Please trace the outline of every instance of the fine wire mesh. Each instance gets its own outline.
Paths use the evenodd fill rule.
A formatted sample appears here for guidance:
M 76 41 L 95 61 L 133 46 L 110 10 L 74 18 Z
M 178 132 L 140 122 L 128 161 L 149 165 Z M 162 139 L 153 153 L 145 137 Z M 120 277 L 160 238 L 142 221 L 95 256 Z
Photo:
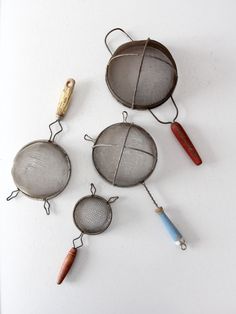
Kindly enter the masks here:
M 144 109 L 153 108 L 160 105 L 170 97 L 174 89 L 177 82 L 177 68 L 174 60 L 167 48 L 155 41 L 149 39 L 146 41 L 134 41 L 126 43 L 118 48 L 113 55 L 107 67 L 106 78 L 107 83 L 110 90 L 116 99 L 128 107 L 135 109 Z
M 101 233 L 107 229 L 111 222 L 112 218 L 112 212 L 110 204 L 103 198 L 99 196 L 91 195 L 93 196 L 88 196 L 81 199 L 75 206 L 73 214 L 74 222 L 77 227 L 84 233 L 89 234 L 97 234 Z
M 157 161 L 157 150 L 155 142 L 149 134 L 143 129 L 137 125 L 125 122 L 112 125 L 105 129 L 98 137 L 93 147 L 93 158 L 94 164 L 100 175 L 114 185 L 122 187 L 127 187 L 136 185 L 146 180 L 154 169 Z
M 21 191 L 32 198 L 47 199 L 55 196 L 63 191 L 69 180 L 71 172 L 71 167 L 69 158 L 65 151 L 58 145 L 54 143 L 41 140 L 43 141 L 37 141 L 30 143 L 22 148 L 17 154 L 14 160 L 12 171 L 13 178 L 16 185 Z

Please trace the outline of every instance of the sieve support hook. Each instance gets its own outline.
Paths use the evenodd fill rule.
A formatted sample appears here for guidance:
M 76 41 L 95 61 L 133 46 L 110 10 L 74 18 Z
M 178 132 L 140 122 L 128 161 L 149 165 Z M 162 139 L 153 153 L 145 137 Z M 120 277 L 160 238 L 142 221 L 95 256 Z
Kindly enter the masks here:
M 44 208 L 47 215 L 50 215 L 50 208 L 51 206 L 48 200 L 46 198 L 44 201 Z
M 133 41 L 132 37 L 125 31 L 121 28 L 115 28 L 111 30 L 106 34 L 106 35 L 104 39 L 105 44 L 107 48 L 111 55 L 113 54 L 112 51 L 109 46 L 107 42 L 108 36 L 112 33 L 116 31 L 119 31 L 126 35 L 131 41 Z
M 96 193 L 96 188 L 94 184 L 92 182 L 90 185 L 90 191 L 93 197 Z
M 108 204 L 114 203 L 115 201 L 119 199 L 119 197 L 117 196 L 112 196 L 114 197 L 110 197 L 107 201 Z
M 170 97 L 174 106 L 174 107 L 176 111 L 175 117 L 174 117 L 173 121 L 163 121 L 158 118 L 153 112 L 151 109 L 148 109 L 149 111 L 152 115 L 159 123 L 164 124 L 171 124 L 175 122 L 178 116 L 179 112 L 177 105 L 172 95 Z
M 82 231 L 80 235 L 80 236 L 76 238 L 74 238 L 72 242 L 73 242 L 73 245 L 74 249 L 77 249 L 83 246 L 84 245 L 83 241 L 83 237 L 84 233 Z M 76 246 L 75 242 L 78 240 L 80 240 L 80 245 Z
M 60 118 L 59 118 L 53 122 L 49 124 L 50 134 L 49 142 L 54 142 L 55 139 L 57 135 L 63 131 L 63 129 L 62 125 L 60 121 Z M 58 127 L 58 132 L 57 130 L 54 134 L 53 127 L 55 125 L 57 129 Z
M 20 191 L 19 189 L 12 191 L 11 194 L 5 199 L 8 201 L 12 200 L 12 199 L 17 197 Z
M 125 123 L 127 123 L 128 116 L 128 112 L 127 111 L 123 111 L 122 114 L 124 124 Z
M 87 134 L 84 135 L 84 140 L 89 141 L 93 143 L 95 143 L 95 139 L 94 139 L 90 136 Z

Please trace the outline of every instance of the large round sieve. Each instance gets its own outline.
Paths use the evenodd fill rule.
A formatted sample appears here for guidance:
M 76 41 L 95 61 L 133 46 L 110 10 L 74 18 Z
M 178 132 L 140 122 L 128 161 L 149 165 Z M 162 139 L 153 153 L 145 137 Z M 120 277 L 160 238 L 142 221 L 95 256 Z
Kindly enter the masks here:
M 107 33 L 105 40 L 105 44 L 112 56 L 109 61 L 106 70 L 106 82 L 109 89 L 113 96 L 122 104 L 132 109 L 143 110 L 147 109 L 157 121 L 163 124 L 170 124 L 173 133 L 188 155 L 196 165 L 200 165 L 202 161 L 196 149 L 182 126 L 176 120 L 178 116 L 178 108 L 173 98 L 173 93 L 177 83 L 178 77 L 176 64 L 174 59 L 169 50 L 161 43 L 149 38 L 146 40 L 133 40 L 122 28 L 116 28 Z M 172 120 L 164 121 L 159 119 L 152 109 L 161 105 L 171 98 L 176 113 Z M 111 50 L 107 42 L 108 36 L 115 31 L 120 31 L 128 37 L 129 41 L 120 46 L 113 52 Z
M 157 162 L 157 148 L 153 139 L 149 133 L 136 124 L 127 122 L 127 112 L 123 112 L 123 122 L 114 124 L 104 129 L 95 140 L 86 134 L 85 139 L 94 143 L 92 151 L 92 157 L 94 165 L 99 173 L 105 180 L 114 185 L 121 187 L 130 187 L 138 184 L 142 184 L 155 205 L 156 209 L 169 233 L 177 245 L 180 245 L 181 249 L 186 250 L 186 244 L 181 234 L 164 212 L 163 208 L 159 206 L 146 185 L 145 180 L 152 174 Z
M 57 284 L 61 284 L 64 279 L 72 266 L 75 259 L 77 253 L 77 249 L 83 247 L 83 238 L 84 234 L 92 235 L 96 235 L 101 233 L 105 231 L 109 226 L 112 220 L 112 210 L 110 204 L 115 202 L 118 198 L 117 196 L 111 197 L 107 200 L 100 196 L 96 195 L 96 189 L 93 183 L 92 183 L 90 188 L 91 194 L 80 199 L 76 204 L 74 208 L 73 215 L 73 219 L 76 226 L 81 232 L 80 236 L 74 239 L 73 240 L 73 247 L 69 251 L 66 256 L 60 270 L 57 281 Z
M 152 173 L 157 163 L 157 150 L 156 145 L 149 133 L 148 133 L 142 128 L 132 123 L 123 122 L 112 125 L 103 130 L 97 138 L 93 147 L 93 153 L 92 155 L 94 164 L 100 175 L 110 183 L 117 186 L 124 187 L 134 186 L 145 181 Z
M 21 192 L 31 198 L 44 200 L 44 207 L 47 214 L 50 214 L 50 204 L 48 200 L 60 194 L 66 187 L 70 178 L 71 172 L 71 165 L 69 157 L 62 147 L 54 143 L 56 137 L 63 129 L 61 122 L 68 108 L 75 83 L 74 79 L 68 79 L 66 83 L 60 98 L 57 110 L 57 119 L 49 125 L 50 132 L 50 136 L 49 140 L 40 140 L 32 142 L 24 146 L 16 155 L 13 163 L 12 174 L 17 190 L 13 191 L 7 199 L 8 201 L 15 197 Z
M 119 102 L 130 108 L 142 110 L 157 107 L 164 103 L 172 94 L 177 82 L 177 68 L 175 62 L 168 49 L 158 42 L 150 39 L 146 40 L 137 41 L 131 41 L 120 46 L 113 54 L 108 64 L 106 72 L 106 82 L 111 92 Z

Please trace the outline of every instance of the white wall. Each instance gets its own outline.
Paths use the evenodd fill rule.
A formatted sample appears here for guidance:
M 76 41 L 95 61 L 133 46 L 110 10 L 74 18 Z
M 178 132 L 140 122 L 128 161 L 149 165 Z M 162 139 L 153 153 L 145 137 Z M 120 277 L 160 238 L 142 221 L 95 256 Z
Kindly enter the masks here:
M 134 314 L 149 313 L 182 314 L 235 313 L 236 275 L 235 261 L 236 257 L 235 243 L 236 239 L 235 181 L 236 81 L 235 0 L 163 1 L 134 1 L 36 0 L 2 0 L 1 48 L 1 152 L 0 156 L 1 172 L 1 274 L 2 314 L 80 313 L 85 314 Z M 147 129 L 156 140 L 159 150 L 159 165 L 147 184 L 151 190 L 184 234 L 190 248 L 183 253 L 174 245 L 165 232 L 150 200 L 141 186 L 128 189 L 115 188 L 103 181 L 94 170 L 91 159 L 91 145 L 82 139 L 85 133 L 95 137 L 104 127 L 121 120 L 121 113 L 124 108 L 114 100 L 107 89 L 104 79 L 104 72 L 109 56 L 103 42 L 106 32 L 117 26 L 125 28 L 135 39 L 144 39 L 149 36 L 167 45 L 175 57 L 179 72 L 179 81 L 174 95 L 180 109 L 179 121 L 183 123 L 201 153 L 204 163 L 199 168 L 193 165 L 172 136 L 168 126 L 157 124 L 148 112 L 129 111 L 129 118 Z M 49 132 L 47 126 L 54 118 L 54 113 L 61 89 L 67 77 L 75 77 L 77 84 L 70 110 L 64 121 L 65 132 L 58 138 L 58 143 L 66 149 L 72 161 L 73 173 L 68 188 L 52 202 L 52 215 L 46 217 L 41 203 L 22 196 L 8 203 L 4 199 L 14 187 L 10 172 L 15 153 L 26 143 L 38 138 L 48 138 Z M 109 230 L 102 235 L 85 238 L 85 246 L 80 252 L 73 269 L 61 287 L 56 285 L 57 272 L 73 238 L 79 234 L 71 219 L 74 203 L 81 197 L 89 193 L 89 182 L 95 182 L 99 194 L 107 197 L 119 194 L 120 200 L 113 205 L 114 219 Z M 157 111 L 164 116 L 168 115 L 168 105 Z M 118 34 L 112 43 L 113 47 L 121 42 Z

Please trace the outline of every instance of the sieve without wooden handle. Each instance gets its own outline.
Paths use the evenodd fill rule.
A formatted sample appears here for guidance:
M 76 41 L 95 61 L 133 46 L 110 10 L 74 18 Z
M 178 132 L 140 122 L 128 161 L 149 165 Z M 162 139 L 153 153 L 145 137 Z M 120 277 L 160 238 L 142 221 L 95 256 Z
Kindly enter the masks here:
M 57 119 L 53 122 L 49 124 L 50 134 L 49 140 L 37 140 L 29 143 L 22 148 L 20 150 L 15 156 L 12 169 L 12 174 L 17 190 L 13 191 L 7 199 L 8 201 L 17 196 L 20 192 L 27 196 L 36 199 L 44 200 L 44 207 L 46 214 L 50 215 L 50 205 L 49 200 L 62 192 L 68 184 L 71 173 L 71 165 L 69 157 L 63 148 L 55 143 L 55 138 L 63 129 L 61 122 L 68 110 L 75 83 L 74 79 L 68 79 L 66 82 L 59 101 L 56 113 Z
M 202 161 L 196 149 L 183 127 L 176 120 L 178 116 L 178 109 L 172 95 L 176 86 L 178 78 L 177 67 L 173 57 L 167 48 L 160 43 L 151 39 L 135 41 L 122 28 L 116 28 L 107 33 L 105 40 L 105 44 L 112 56 L 108 63 L 106 71 L 106 82 L 109 89 L 113 96 L 122 104 L 132 109 L 143 110 L 147 109 L 159 123 L 171 125 L 171 129 L 176 138 L 188 155 L 196 165 L 200 165 Z M 174 119 L 170 121 L 163 121 L 159 119 L 152 109 L 161 105 L 166 102 L 169 98 L 171 99 L 176 111 Z M 128 37 L 129 41 L 120 46 L 113 53 L 107 42 L 108 36 L 115 31 L 120 31 Z

